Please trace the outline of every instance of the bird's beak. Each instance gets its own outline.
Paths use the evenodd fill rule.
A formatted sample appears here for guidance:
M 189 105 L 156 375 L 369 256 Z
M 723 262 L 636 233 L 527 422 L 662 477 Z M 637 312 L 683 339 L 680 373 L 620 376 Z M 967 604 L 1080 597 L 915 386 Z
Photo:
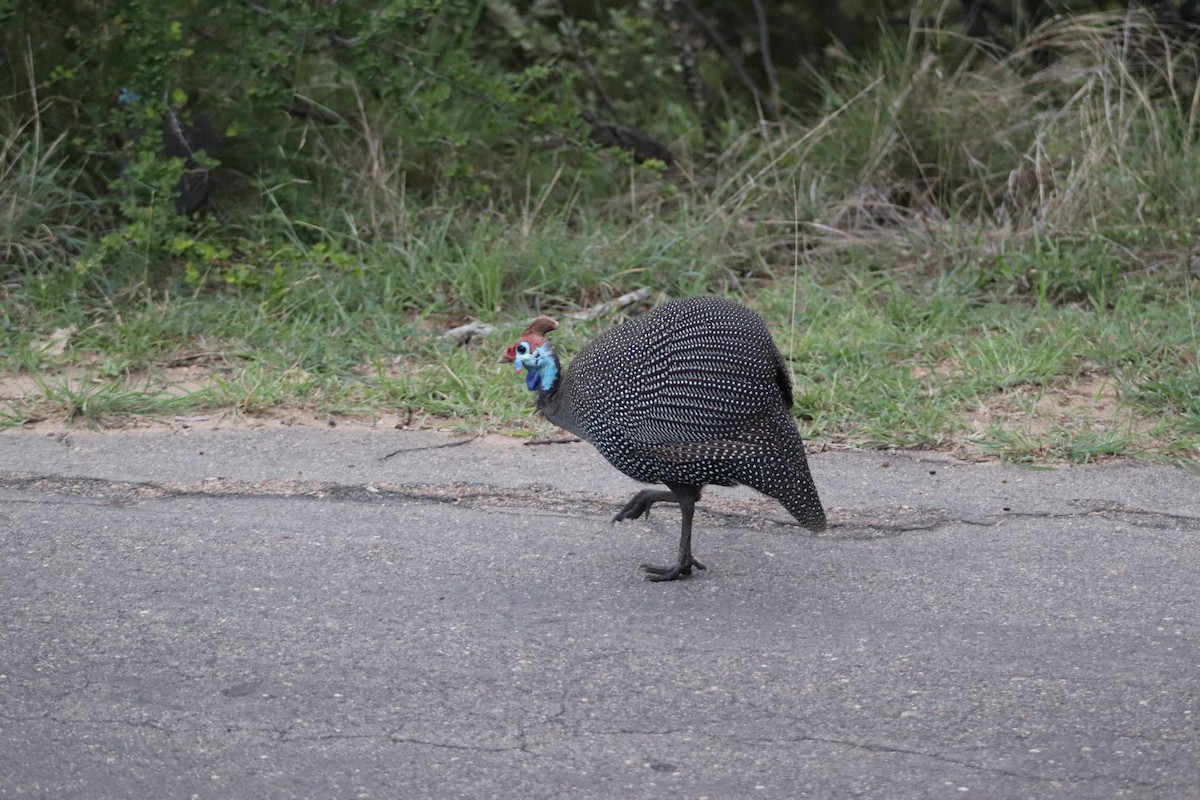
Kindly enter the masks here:
M 503 355 L 499 358 L 499 363 L 514 363 L 516 355 L 515 349 L 515 345 L 511 345 Z

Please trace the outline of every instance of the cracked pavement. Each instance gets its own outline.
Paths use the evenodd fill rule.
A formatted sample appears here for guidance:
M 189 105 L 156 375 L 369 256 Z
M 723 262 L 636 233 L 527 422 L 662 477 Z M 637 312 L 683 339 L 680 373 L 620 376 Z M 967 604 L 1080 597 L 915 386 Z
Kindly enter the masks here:
M 636 486 L 583 444 L 526 446 L 511 440 L 344 428 L 0 435 L 0 797 L 395 798 L 631 798 L 672 795 L 691 798 L 1193 798 L 1200 774 L 1200 479 L 1166 466 L 1130 463 L 1036 471 L 919 453 L 823 452 L 809 458 L 832 528 L 816 536 L 796 526 L 776 503 L 747 490 L 709 488 L 697 511 L 695 553 L 710 569 L 689 580 L 663 585 L 644 581 L 636 565 L 674 554 L 679 512 L 657 507 L 648 521 L 608 522 Z

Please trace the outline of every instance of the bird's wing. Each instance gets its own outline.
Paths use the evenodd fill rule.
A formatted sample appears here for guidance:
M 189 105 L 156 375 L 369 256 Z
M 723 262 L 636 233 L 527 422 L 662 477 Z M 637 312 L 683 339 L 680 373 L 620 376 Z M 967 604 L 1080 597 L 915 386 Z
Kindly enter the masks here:
M 668 363 L 660 373 L 650 372 L 630 379 L 641 383 L 621 409 L 627 421 L 626 433 L 633 440 L 650 445 L 675 443 L 754 442 L 761 427 L 781 406 L 780 390 L 775 382 L 774 365 L 743 358 L 737 353 L 723 358 L 702 362 L 679 359 Z
M 768 418 L 760 416 L 749 422 L 736 434 L 699 441 L 672 441 L 644 445 L 647 452 L 669 463 L 681 464 L 769 457 L 783 454 L 786 448 L 785 442 L 777 428 Z
M 755 455 L 772 446 L 777 436 L 764 435 L 774 417 L 791 406 L 791 387 L 785 364 L 760 321 L 753 325 L 740 318 L 709 313 L 657 321 L 651 314 L 599 336 L 572 362 L 566 379 L 576 407 L 588 418 L 584 426 L 604 430 L 604 435 L 617 437 L 644 452 L 656 453 L 666 460 L 698 460 Z

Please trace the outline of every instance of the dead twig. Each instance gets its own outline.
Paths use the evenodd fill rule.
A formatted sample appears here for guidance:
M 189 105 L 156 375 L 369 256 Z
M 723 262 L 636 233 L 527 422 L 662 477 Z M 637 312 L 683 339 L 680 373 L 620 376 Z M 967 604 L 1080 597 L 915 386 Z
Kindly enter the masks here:
M 465 439 L 447 443 L 409 448 L 404 448 L 390 453 L 377 459 L 377 461 L 384 461 L 394 456 L 404 453 L 408 453 L 462 446 L 475 440 L 478 436 L 472 436 Z
M 177 357 L 168 361 L 156 362 L 156 366 L 160 368 L 172 368 L 190 365 L 201 361 L 205 362 L 225 357 L 225 353 L 210 351 L 205 352 L 195 353 Z

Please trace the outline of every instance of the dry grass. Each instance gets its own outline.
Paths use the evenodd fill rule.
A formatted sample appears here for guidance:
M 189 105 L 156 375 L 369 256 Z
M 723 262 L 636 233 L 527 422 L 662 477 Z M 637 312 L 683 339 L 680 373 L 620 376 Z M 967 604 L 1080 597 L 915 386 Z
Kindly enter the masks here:
M 1071 239 L 1110 238 L 1119 243 L 1132 232 L 1179 230 L 1178 209 L 1196 207 L 1200 192 L 1191 177 L 1200 157 L 1192 143 L 1200 112 L 1200 72 L 1193 47 L 1155 22 L 1147 11 L 1085 15 L 1052 22 L 1035 32 L 1015 51 L 999 59 L 979 49 L 963 60 L 964 44 L 939 31 L 913 30 L 906 40 L 889 43 L 880 62 L 848 63 L 826 82 L 827 105 L 818 123 L 807 126 L 788 125 L 747 133 L 724 154 L 711 216 L 717 219 L 755 220 L 766 252 L 787 252 L 798 238 L 808 251 L 878 249 L 911 256 L 930 267 L 994 260 L 999 253 L 1023 249 L 1041 238 Z

